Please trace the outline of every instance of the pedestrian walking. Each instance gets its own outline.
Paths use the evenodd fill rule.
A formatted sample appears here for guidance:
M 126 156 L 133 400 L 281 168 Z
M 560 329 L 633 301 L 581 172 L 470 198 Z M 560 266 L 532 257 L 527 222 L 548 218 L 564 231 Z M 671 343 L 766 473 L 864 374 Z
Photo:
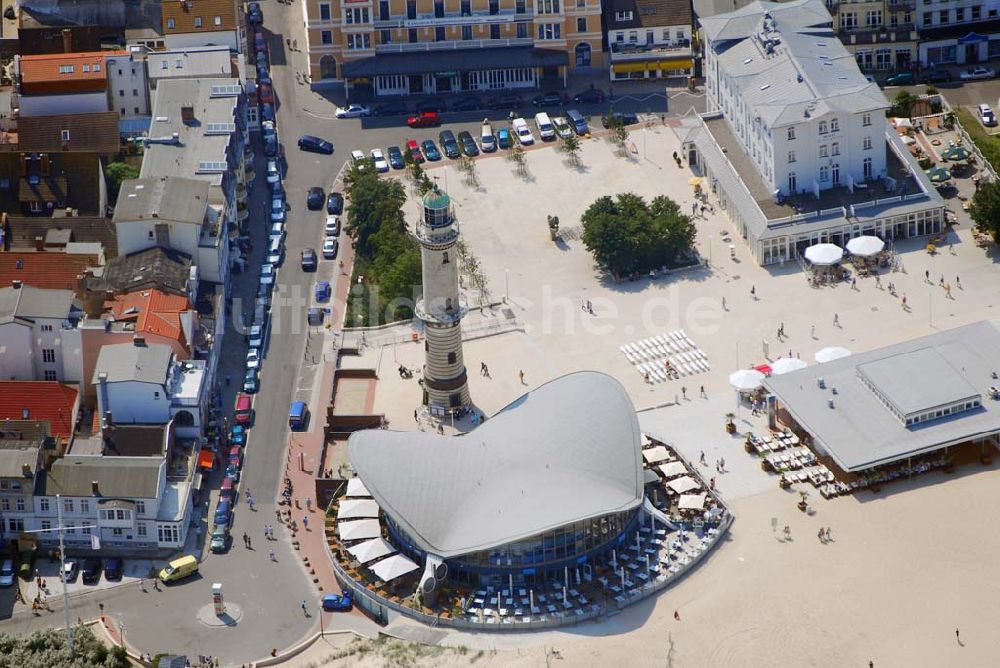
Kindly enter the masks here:
M 960 632 L 958 628 L 956 628 L 955 631 L 956 640 L 960 643 L 961 642 L 960 637 Z
M 815 324 L 814 324 L 812 325 L 811 326 L 811 338 L 815 339 Z
M 840 326 L 839 318 L 839 314 L 835 313 L 834 312 L 833 324 L 836 328 Z
M 791 538 L 791 532 L 790 527 L 789 525 L 785 525 L 783 530 L 783 534 L 786 540 Z
M 245 546 L 248 546 L 248 534 L 245 532 L 243 532 L 242 536 Z
M 269 529 L 270 525 L 265 525 L 263 529 L 263 531 L 265 539 L 269 539 Z
M 880 289 L 882 288 L 879 274 L 875 276 L 876 287 Z
M 950 283 L 945 285 L 946 298 L 951 299 L 953 299 Z
M 307 604 L 307 603 L 304 599 L 301 604 L 301 608 L 305 616 L 308 617 L 309 615 Z
M 273 548 L 269 548 L 268 553 L 270 561 L 274 562 L 276 561 L 274 549 Z
M 929 274 L 929 270 L 925 270 L 925 282 L 930 283 Z
M 945 276 L 941 275 L 939 281 L 939 286 L 943 286 L 944 284 L 944 277 Z
M 756 296 L 755 285 L 753 285 L 750 292 L 751 296 L 755 301 L 757 297 Z
M 248 535 L 246 539 L 247 547 L 248 549 L 252 550 L 252 538 Z
M 308 531 L 308 518 L 307 516 L 303 516 L 302 522 L 304 529 Z
M 827 541 L 832 541 L 832 531 L 830 527 L 827 527 L 825 531 L 825 537 Z
M 715 489 L 716 480 L 715 477 L 711 477 L 710 480 L 710 490 L 714 491 Z
M 820 528 L 817 535 L 821 543 L 825 543 L 826 542 L 823 528 Z
M 676 621 L 680 621 L 680 618 L 679 611 L 675 610 L 674 615 L 675 622 Z
M 682 395 L 684 399 L 687 399 L 686 392 L 686 386 L 682 386 L 681 391 L 682 389 Z
M 959 276 L 956 275 L 956 285 L 959 289 L 963 289 L 962 288 Z
M 724 457 L 719 459 L 719 461 L 720 465 L 720 472 L 725 472 L 725 461 Z
M 519 370 L 519 380 L 521 384 L 524 384 L 524 378 L 525 374 L 524 374 L 523 370 Z
M 413 417 L 415 421 L 415 422 L 419 422 L 418 417 L 418 413 L 417 409 L 414 409 L 413 413 Z
M 247 499 L 248 504 L 251 510 L 255 510 L 254 505 L 254 499 L 252 495 L 249 495 Z
M 901 299 L 902 307 L 904 310 L 908 310 L 907 302 L 907 298 L 904 292 Z
M 857 290 L 857 284 L 856 277 L 852 277 L 852 289 Z
M 706 390 L 704 385 L 700 385 L 700 396 L 703 398 L 707 398 Z
M 695 217 L 697 216 L 698 203 L 696 202 L 692 202 L 692 216 Z
M 700 463 L 707 466 L 707 464 L 705 454 L 703 450 L 700 453 Z
M 140 578 L 139 584 L 141 591 L 146 592 L 147 592 L 144 578 Z
M 726 298 L 724 297 L 722 297 L 722 308 L 724 311 L 727 310 L 727 305 Z
M 306 501 L 307 512 L 312 512 L 312 502 L 311 498 L 307 498 Z

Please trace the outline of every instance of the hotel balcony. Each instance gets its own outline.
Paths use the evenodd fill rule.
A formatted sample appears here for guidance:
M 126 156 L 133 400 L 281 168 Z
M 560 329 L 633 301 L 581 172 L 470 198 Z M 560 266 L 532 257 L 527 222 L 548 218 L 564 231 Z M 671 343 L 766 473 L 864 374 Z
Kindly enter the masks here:
M 521 46 L 530 46 L 534 44 L 534 38 L 509 38 L 493 40 L 488 39 L 476 40 L 457 40 L 434 42 L 420 42 L 412 43 L 406 42 L 383 44 L 378 44 L 375 49 L 376 53 L 391 53 L 448 50 L 456 50 Z
M 417 14 L 415 18 L 393 17 L 386 19 L 375 18 L 374 23 L 375 28 L 422 28 L 452 26 L 471 24 L 501 24 L 519 21 L 531 21 L 534 17 L 534 13 L 529 9 L 523 12 L 518 12 L 512 9 L 503 9 L 494 14 L 488 11 L 474 11 L 470 14 L 451 12 L 438 16 L 433 13 L 427 13 Z
M 872 44 L 883 44 L 890 45 L 894 43 L 915 41 L 918 35 L 911 25 L 898 28 L 888 28 L 884 26 L 879 27 L 858 27 L 851 29 L 842 28 L 837 35 L 845 46 Z
M 624 62 L 644 60 L 692 58 L 692 52 L 690 43 L 686 41 L 673 45 L 661 44 L 611 43 L 611 62 Z

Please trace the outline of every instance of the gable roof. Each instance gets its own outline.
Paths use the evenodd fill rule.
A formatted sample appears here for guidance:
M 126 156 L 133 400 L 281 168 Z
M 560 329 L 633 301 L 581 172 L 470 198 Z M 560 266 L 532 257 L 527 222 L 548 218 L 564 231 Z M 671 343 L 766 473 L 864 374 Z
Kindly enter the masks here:
M 94 290 L 120 292 L 132 292 L 138 290 L 155 288 L 171 294 L 186 295 L 191 274 L 192 261 L 190 256 L 176 250 L 157 247 L 124 256 L 120 256 L 109 261 L 100 277 L 95 276 L 87 281 L 87 290 Z
M 208 206 L 209 183 L 202 180 L 171 176 L 156 176 L 145 178 L 127 180 L 122 183 L 113 219 L 115 224 L 154 219 L 179 223 L 194 224 L 200 226 L 204 223 Z
M 57 381 L 0 381 L 0 421 L 9 420 L 13 421 L 28 420 L 49 423 L 49 434 L 58 438 L 69 438 L 73 433 L 74 410 L 79 396 L 77 388 Z M 26 418 L 24 410 L 28 412 Z
M 70 290 L 49 289 L 39 288 L 23 284 L 20 288 L 8 287 L 0 288 L 0 324 L 16 321 L 14 320 L 39 318 L 44 319 L 65 319 L 69 317 L 73 307 L 74 293 Z
M 112 300 L 105 303 L 105 308 L 109 310 L 117 321 L 135 322 L 135 332 L 155 334 L 177 340 L 183 344 L 186 344 L 180 318 L 181 313 L 190 309 L 187 297 L 165 293 L 152 288 L 152 290 L 136 291 L 117 296 Z
M 11 236 L 14 246 L 23 248 L 34 246 L 34 240 L 39 237 L 50 239 L 53 232 L 61 231 L 70 233 L 71 241 L 77 243 L 97 243 L 102 246 L 107 257 L 113 258 L 117 253 L 117 239 L 113 223 L 102 215 L 74 215 L 70 217 L 53 215 L 53 217 L 13 216 L 9 218 Z M 56 210 L 53 214 L 57 214 L 64 210 Z M 95 191 L 98 184 L 94 184 Z
M 164 35 L 235 30 L 237 29 L 238 21 L 235 7 L 236 3 L 232 0 L 163 0 L 161 6 Z M 198 17 L 201 21 L 200 27 L 195 24 Z M 169 24 L 172 19 L 173 27 Z
M 690 0 L 611 0 L 608 5 L 607 18 L 608 28 L 612 30 L 628 29 L 641 27 L 648 28 L 671 26 L 690 26 L 692 22 L 692 16 Z M 617 17 L 620 12 L 632 12 L 629 19 L 618 21 Z
M 154 343 L 138 345 L 134 343 L 123 343 L 102 346 L 94 371 L 92 383 L 100 383 L 100 374 L 107 374 L 107 382 L 135 381 L 158 384 L 165 384 L 173 353 L 169 346 Z
M 579 521 L 637 508 L 644 498 L 640 435 L 636 412 L 624 388 L 611 376 L 587 370 L 558 378 L 523 395 L 473 431 L 453 438 L 430 433 L 371 430 L 356 432 L 349 438 L 349 457 L 360 478 L 378 504 L 423 549 L 446 558 L 505 544 Z
M 117 497 L 130 498 L 157 498 L 160 469 L 165 461 L 163 457 L 105 457 L 89 455 L 68 455 L 55 461 L 48 472 L 44 474 L 36 490 L 36 494 L 42 496 L 54 496 L 59 493 L 64 496 L 93 497 L 92 482 L 98 482 L 99 495 L 96 499 Z
M 115 111 L 78 114 L 21 117 L 18 122 L 18 149 L 23 152 L 62 152 L 66 151 L 111 154 L 117 153 L 121 147 L 119 128 L 119 116 Z M 63 131 L 69 131 L 69 139 L 63 142 L 62 135 Z
M 77 277 L 90 268 L 99 266 L 100 257 L 92 254 L 53 252 L 14 252 L 0 253 L 0 286 L 10 286 L 13 280 L 20 280 L 23 284 L 38 288 L 76 290 L 77 284 Z
M 117 55 L 128 55 L 127 51 L 111 52 L 58 53 L 52 54 L 21 56 L 19 65 L 22 85 L 43 82 L 82 81 L 106 81 L 107 77 L 105 57 Z

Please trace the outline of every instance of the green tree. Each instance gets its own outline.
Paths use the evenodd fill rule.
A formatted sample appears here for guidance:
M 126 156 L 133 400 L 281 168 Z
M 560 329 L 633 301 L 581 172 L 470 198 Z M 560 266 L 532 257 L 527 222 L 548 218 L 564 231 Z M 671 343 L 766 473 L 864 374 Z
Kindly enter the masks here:
M 120 647 L 109 648 L 97 639 L 88 627 L 79 625 L 73 628 L 73 649 L 72 654 L 65 645 L 65 631 L 54 629 L 39 630 L 27 635 L 0 634 L 0 668 L 51 668 L 55 666 L 63 666 L 75 668 L 129 668 L 130 663 L 124 650 Z
M 991 236 L 995 244 L 1000 242 L 1000 184 L 993 182 L 981 182 L 973 197 L 970 209 L 970 215 L 976 226 L 980 231 Z
M 406 199 L 405 189 L 401 183 L 394 179 L 380 179 L 373 169 L 362 169 L 357 165 L 353 165 L 345 176 L 345 186 L 349 199 L 345 229 L 352 238 L 356 252 L 365 259 L 372 259 L 375 250 L 370 242 L 370 237 L 378 231 L 383 220 L 390 219 L 394 220 L 402 215 L 401 211 Z
M 899 91 L 895 98 L 893 106 L 889 109 L 889 115 L 899 117 L 909 117 L 911 105 L 918 99 L 906 89 Z
M 581 145 L 579 139 L 575 133 L 574 133 L 566 137 L 560 149 L 566 154 L 571 165 L 578 166 L 580 162 L 580 155 Z
M 613 144 L 624 154 L 626 151 L 626 146 L 629 137 L 629 133 L 622 117 L 617 115 L 611 115 L 609 119 L 609 124 L 608 126 L 611 131 L 609 137 Z
M 689 216 L 682 214 L 677 203 L 664 196 L 658 196 L 648 203 L 640 196 L 633 193 L 623 193 L 613 199 L 609 196 L 602 197 L 593 203 L 582 216 L 583 228 L 583 242 L 601 269 L 616 275 L 625 275 L 635 272 L 643 273 L 666 266 L 678 266 L 691 251 L 696 235 L 696 229 Z
M 112 203 L 116 202 L 121 185 L 126 180 L 139 178 L 140 173 L 139 168 L 125 162 L 119 161 L 109 163 L 105 170 L 109 199 Z

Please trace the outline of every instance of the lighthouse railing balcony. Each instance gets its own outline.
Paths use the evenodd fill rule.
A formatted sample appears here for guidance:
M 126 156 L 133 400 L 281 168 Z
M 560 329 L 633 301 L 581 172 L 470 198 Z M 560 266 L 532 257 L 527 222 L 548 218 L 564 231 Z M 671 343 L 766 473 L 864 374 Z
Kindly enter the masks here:
M 417 318 L 425 322 L 434 322 L 442 324 L 449 324 L 462 320 L 468 313 L 468 309 L 467 304 L 464 298 L 460 297 L 458 304 L 447 308 L 439 304 L 433 304 L 428 308 L 425 300 L 421 299 L 417 303 L 414 310 Z
M 416 224 L 414 230 L 414 234 L 418 241 L 430 244 L 446 244 L 456 241 L 459 235 L 458 222 L 453 220 L 449 227 L 433 227 L 421 221 Z

